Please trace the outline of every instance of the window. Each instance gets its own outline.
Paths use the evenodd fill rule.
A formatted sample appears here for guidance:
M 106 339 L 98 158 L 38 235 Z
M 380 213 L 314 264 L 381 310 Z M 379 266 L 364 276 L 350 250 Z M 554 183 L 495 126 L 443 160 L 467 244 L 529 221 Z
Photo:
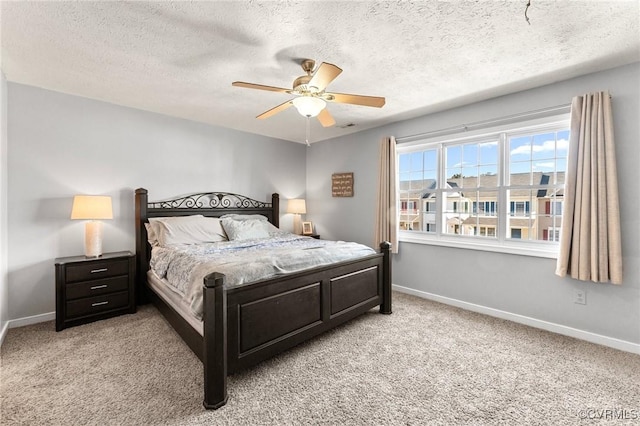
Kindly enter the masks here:
M 529 216 L 529 201 L 511 201 L 510 204 L 510 215 L 513 216 Z
M 400 218 L 401 226 L 401 241 L 434 243 L 457 246 L 471 245 L 475 248 L 500 247 L 511 247 L 515 244 L 528 250 L 555 251 L 559 240 L 569 135 L 568 114 L 560 116 L 466 134 L 398 144 L 398 167 Z M 414 206 L 414 210 L 404 207 Z
M 472 203 L 473 207 L 473 213 L 484 216 L 496 216 L 497 210 L 497 201 L 491 201 L 477 202 L 475 201 Z
M 477 235 L 495 237 L 495 227 L 481 226 L 479 227 L 475 227 L 475 235 Z
M 559 241 L 560 235 L 560 227 L 554 228 L 556 227 L 554 227 L 543 230 L 543 237 L 545 240 L 552 241 Z

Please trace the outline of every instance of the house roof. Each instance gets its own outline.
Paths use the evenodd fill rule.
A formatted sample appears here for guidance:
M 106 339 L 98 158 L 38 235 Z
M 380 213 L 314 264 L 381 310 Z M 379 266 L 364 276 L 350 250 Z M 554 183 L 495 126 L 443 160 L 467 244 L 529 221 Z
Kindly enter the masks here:
M 498 175 L 486 175 L 478 177 L 473 177 L 451 178 L 447 179 L 447 188 L 458 189 L 461 196 L 465 197 L 465 191 L 474 193 L 479 186 L 491 188 L 497 185 Z M 424 180 L 400 181 L 399 186 L 401 199 L 405 199 L 430 198 L 435 196 L 435 192 L 431 191 L 436 187 L 436 180 L 432 179 Z M 510 175 L 510 183 L 512 186 L 543 185 L 553 181 L 553 175 L 548 173 L 538 172 L 531 173 L 520 173 Z M 540 198 L 548 197 L 552 195 L 559 196 L 563 195 L 563 189 L 550 188 L 552 189 L 546 189 L 536 190 L 534 196 Z M 516 189 L 511 191 L 511 196 L 520 198 L 529 196 L 529 190 L 520 190 Z M 480 191 L 479 194 L 480 199 L 493 199 L 497 196 L 495 192 L 489 191 Z M 565 172 L 558 172 L 556 175 L 556 182 L 564 182 L 565 176 Z

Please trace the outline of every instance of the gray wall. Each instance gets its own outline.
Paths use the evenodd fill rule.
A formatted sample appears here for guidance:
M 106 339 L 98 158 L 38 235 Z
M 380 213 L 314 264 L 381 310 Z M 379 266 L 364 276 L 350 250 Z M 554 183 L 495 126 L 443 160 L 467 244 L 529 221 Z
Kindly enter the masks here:
M 8 308 L 8 302 L 7 257 L 7 197 L 7 83 L 4 74 L 0 72 L 0 344 L 4 336 L 9 317 Z
M 104 251 L 134 250 L 133 191 L 139 187 L 148 188 L 151 201 L 197 191 L 218 190 L 244 194 L 259 200 L 270 200 L 271 192 L 279 192 L 283 200 L 281 212 L 285 211 L 287 198 L 303 197 L 305 190 L 305 146 L 289 142 L 211 126 L 18 84 L 8 83 L 8 229 L 8 255 L 9 319 L 15 319 L 54 312 L 54 257 L 83 254 L 84 222 L 69 220 L 73 194 L 102 194 L 113 196 L 114 220 L 104 221 Z M 291 214 L 281 216 L 283 229 L 291 229 Z
M 353 240 L 373 245 L 376 194 L 378 145 L 381 138 L 390 135 L 401 137 L 568 103 L 574 95 L 609 89 L 613 99 L 623 238 L 624 284 L 619 286 L 562 279 L 554 275 L 555 259 L 548 259 L 400 242 L 400 253 L 394 258 L 393 283 L 437 296 L 449 298 L 637 344 L 640 340 L 640 207 L 639 203 L 640 161 L 640 63 L 622 67 L 406 121 L 315 144 L 307 151 L 307 181 L 308 219 L 313 221 L 323 238 Z M 355 194 L 353 198 L 332 198 L 330 188 L 331 172 L 355 172 Z M 587 306 L 573 304 L 575 289 L 587 289 Z

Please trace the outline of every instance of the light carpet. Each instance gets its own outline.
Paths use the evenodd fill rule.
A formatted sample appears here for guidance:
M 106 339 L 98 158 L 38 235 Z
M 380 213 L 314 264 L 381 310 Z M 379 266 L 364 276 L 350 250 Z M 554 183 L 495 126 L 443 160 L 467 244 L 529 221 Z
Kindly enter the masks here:
M 599 418 L 620 424 L 640 422 L 640 356 L 635 355 L 395 292 L 393 315 L 388 316 L 372 311 L 351 322 L 250 369 L 228 378 L 229 403 L 215 412 L 202 408 L 202 365 L 153 306 L 142 306 L 137 313 L 55 332 L 53 321 L 10 330 L 1 349 L 1 424 L 6 425 L 215 425 L 300 425 L 319 424 L 342 425 L 378 424 L 387 425 L 450 424 L 585 424 Z

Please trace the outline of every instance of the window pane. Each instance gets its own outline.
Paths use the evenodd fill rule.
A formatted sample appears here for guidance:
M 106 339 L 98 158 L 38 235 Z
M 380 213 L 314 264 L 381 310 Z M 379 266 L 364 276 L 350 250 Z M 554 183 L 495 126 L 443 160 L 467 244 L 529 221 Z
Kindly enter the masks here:
M 559 177 L 553 173 L 560 172 L 565 173 L 569 132 L 565 130 L 558 132 L 549 132 L 525 136 L 510 137 L 510 153 L 509 157 L 510 179 L 507 185 L 527 185 L 523 174 L 529 172 L 531 185 L 564 183 L 564 175 Z M 544 182 L 540 182 L 540 174 L 549 174 L 550 178 Z
M 430 198 L 422 200 L 423 210 L 420 227 L 419 228 L 424 232 L 435 233 L 437 228 L 436 225 L 436 205 L 437 197 L 434 193 Z
M 469 197 L 471 204 L 471 208 L 468 216 L 464 217 L 462 231 L 463 235 L 473 235 L 483 237 L 495 238 L 496 234 L 497 220 L 497 201 L 498 191 L 477 191 L 473 193 L 465 193 L 465 196 Z
M 422 171 L 423 169 L 423 156 L 422 152 L 413 152 L 415 153 L 411 153 L 411 171 Z
M 437 170 L 426 170 L 424 173 L 424 180 L 426 181 L 430 181 L 425 183 L 425 188 L 427 188 L 436 181 L 437 174 Z M 434 185 L 432 189 L 433 189 L 437 188 Z
M 532 167 L 533 171 L 536 172 L 552 172 L 555 170 L 556 164 L 555 160 L 551 159 L 547 160 L 544 160 L 534 161 Z
M 446 168 L 449 169 L 460 168 L 462 163 L 462 149 L 460 145 L 450 146 L 446 147 L 445 151 L 446 159 Z
M 537 226 L 537 230 L 536 239 L 544 241 L 559 241 L 559 237 L 561 226 L 561 218 L 563 207 L 563 197 L 558 195 L 557 191 L 552 192 L 554 193 L 538 198 L 538 212 L 536 224 Z
M 538 134 L 533 137 L 532 152 L 532 159 L 535 160 L 548 159 L 552 159 L 556 157 L 556 148 L 555 133 L 546 133 L 544 134 Z
M 424 166 L 425 170 L 436 170 L 437 168 L 437 150 L 433 149 L 424 152 Z
M 418 190 L 422 190 L 424 187 L 424 185 L 422 177 L 422 172 L 414 172 L 411 174 L 410 187 L 410 188 L 417 191 Z
M 420 215 L 419 210 L 420 201 L 419 194 L 413 192 L 403 194 L 399 202 L 399 226 L 401 230 L 411 230 L 415 229 L 416 224 L 419 220 Z
M 471 216 L 473 199 L 463 195 L 458 192 L 445 192 L 443 202 L 443 233 L 455 235 L 474 235 L 474 231 L 473 224 L 465 224 L 465 220 Z
M 531 158 L 531 138 L 527 136 L 528 137 L 522 137 L 514 138 L 510 139 L 509 146 L 510 157 L 511 161 L 529 161 Z
M 486 165 L 492 165 L 498 164 L 498 141 L 493 141 L 491 142 L 480 143 L 480 151 L 479 164 Z
M 557 141 L 556 143 L 557 157 L 567 157 L 569 146 L 569 130 L 559 131 L 556 136 Z
M 497 165 L 491 165 L 489 166 L 481 166 L 478 171 L 479 175 L 478 186 L 485 187 L 497 187 L 498 183 Z
M 530 169 L 531 163 L 514 163 L 511 168 L 508 184 L 512 186 L 531 185 L 532 183 L 532 179 Z
M 434 148 L 405 154 L 400 154 L 399 159 L 400 164 L 399 177 L 400 198 L 399 202 L 400 230 L 421 232 L 435 232 L 435 195 L 437 171 L 437 149 Z M 426 214 L 433 216 L 432 223 L 424 223 L 424 207 L 431 210 Z
M 561 224 L 562 204 L 562 198 L 558 193 L 563 191 L 552 189 L 539 188 L 530 190 L 513 190 L 507 191 L 508 197 L 508 238 L 535 241 L 557 241 Z
M 564 159 L 558 159 L 556 162 L 556 170 L 557 172 L 556 183 L 564 183 L 565 181 L 565 174 L 567 167 L 567 160 L 566 158 Z
M 473 166 L 477 165 L 478 161 L 478 147 L 476 143 L 463 145 L 463 166 Z
M 464 167 L 462 170 L 462 174 L 463 178 L 460 187 L 478 187 L 477 183 L 478 169 L 477 167 Z

